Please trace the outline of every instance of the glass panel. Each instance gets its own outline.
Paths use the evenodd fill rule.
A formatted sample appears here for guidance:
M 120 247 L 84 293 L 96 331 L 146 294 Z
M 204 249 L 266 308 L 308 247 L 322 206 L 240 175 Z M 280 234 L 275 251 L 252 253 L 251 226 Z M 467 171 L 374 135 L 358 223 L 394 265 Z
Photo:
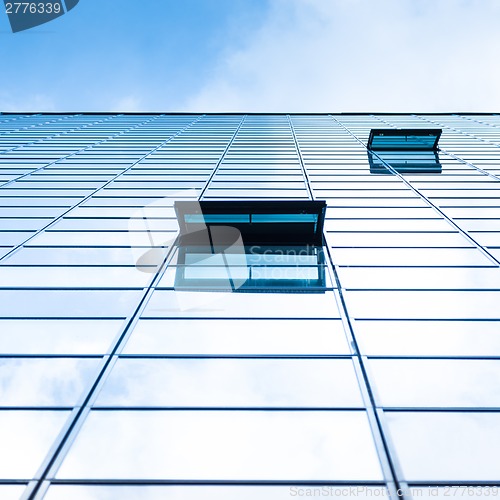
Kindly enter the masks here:
M 89 416 L 57 475 L 59 479 L 75 478 L 157 479 L 286 480 L 381 480 L 382 476 L 366 414 L 360 411 L 175 411 L 127 411 L 113 412 L 95 411 Z M 99 454 L 95 453 L 96 447 L 103 451 Z
M 0 247 L 0 258 L 4 257 L 8 252 L 12 250 L 13 247 Z
M 129 231 L 130 220 L 126 218 L 111 218 L 107 219 L 103 218 L 86 219 L 82 218 L 64 218 L 52 226 L 50 230 L 59 231 L 76 231 L 80 230 L 91 231 Z M 147 219 L 147 228 L 152 231 L 167 231 L 171 230 L 178 231 L 178 225 L 176 219 Z
M 492 246 L 500 247 L 500 232 L 470 232 L 470 236 L 482 246 Z
M 183 217 L 186 224 L 224 223 L 224 224 L 235 223 L 250 223 L 250 214 L 187 214 Z
M 64 359 L 38 358 L 0 358 L 0 385 L 2 389 L 0 393 L 0 406 L 71 406 L 75 405 L 94 374 L 99 363 L 100 359 L 86 359 L 68 358 Z
M 461 247 L 465 248 L 474 246 L 466 238 L 459 233 L 428 233 L 410 232 L 406 233 L 400 232 L 380 232 L 376 233 L 364 232 L 327 232 L 326 239 L 329 245 L 336 247 L 440 247 Z
M 446 214 L 454 218 L 468 218 L 475 219 L 479 218 L 490 219 L 495 219 L 500 218 L 500 208 L 490 207 L 480 207 L 460 208 L 447 208 L 445 211 Z
M 329 219 L 325 221 L 325 230 L 330 231 L 409 231 L 457 231 L 450 223 L 443 219 L 418 219 L 414 220 L 410 219 Z
M 429 356 L 500 356 L 500 322 L 494 321 L 375 321 L 359 321 L 354 321 L 354 328 L 362 353 L 369 355 L 402 355 Z
M 418 199 L 418 196 L 413 191 L 408 188 L 404 189 L 398 189 L 380 190 L 376 189 L 366 190 L 349 190 L 333 189 L 329 190 L 315 189 L 314 193 L 317 198 L 329 197 L 334 199 L 343 198 L 349 198 L 351 203 L 355 204 L 357 199 L 369 198 L 371 203 L 373 203 L 375 198 L 380 202 L 384 203 L 389 198 L 413 198 Z
M 81 206 L 74 209 L 64 218 L 67 220 L 78 218 L 94 218 L 98 219 L 103 218 L 114 218 L 121 217 L 126 218 L 137 217 L 137 211 L 152 201 L 147 202 L 134 198 L 113 198 L 109 199 L 103 198 L 98 199 L 91 199 Z M 156 217 L 149 216 L 147 218 L 168 219 L 176 216 L 172 207 L 163 207 L 156 213 Z
M 136 266 L 133 254 L 130 248 L 80 248 L 76 247 L 56 248 L 44 248 L 42 247 L 30 248 L 23 247 L 3 261 L 5 265 L 29 265 L 33 264 L 44 265 L 130 265 Z
M 119 359 L 97 400 L 99 406 L 149 406 L 204 407 L 362 407 L 362 400 L 352 362 L 347 359 L 306 359 L 300 360 L 284 359 Z
M 25 489 L 25 485 L 0 485 L 0 497 L 3 500 L 19 500 L 21 497 Z
M 481 188 L 477 189 L 465 188 L 465 187 L 457 189 L 421 189 L 420 192 L 431 200 L 438 199 L 444 204 L 447 198 L 488 198 L 494 201 L 494 207 L 498 202 L 498 196 L 500 193 L 499 189 L 494 186 L 491 186 L 495 189 L 489 189 Z
M 300 254 L 301 247 L 289 247 L 290 252 L 286 253 L 287 247 L 274 247 L 274 252 L 270 250 L 266 253 L 266 247 L 262 247 L 263 253 L 258 252 L 260 247 L 255 248 L 251 247 L 249 252 L 245 255 L 247 263 L 250 265 L 288 266 L 312 266 L 318 263 L 318 259 L 317 252 L 321 250 L 316 248 L 316 252 L 311 248 L 304 247 L 303 250 L 307 250 Z
M 107 188 L 100 191 L 92 197 L 98 199 L 106 197 L 120 197 L 125 198 L 130 197 L 159 198 L 167 196 L 176 196 L 179 191 L 178 188 L 173 187 L 172 189 L 162 188 L 164 189 L 156 189 L 152 188 L 148 189 L 127 189 Z M 199 194 L 201 192 L 201 188 L 197 188 L 188 191 Z
M 264 486 L 260 485 L 252 486 L 204 486 L 200 485 L 184 486 L 139 486 L 135 485 L 121 486 L 100 486 L 94 485 L 82 486 L 52 485 L 43 500 L 136 500 L 140 498 L 146 500 L 289 500 L 294 497 L 337 497 L 366 499 L 376 497 L 387 497 L 389 493 L 384 486 L 352 486 L 348 485 L 328 486 Z
M 465 230 L 470 231 L 500 231 L 500 219 L 466 219 L 460 220 L 454 220 L 459 226 Z
M 29 241 L 29 246 L 76 246 L 80 247 L 91 246 L 123 246 L 128 247 L 132 246 L 134 241 L 128 231 L 119 232 L 103 231 L 84 231 L 80 232 L 74 231 L 46 231 Z M 166 242 L 175 238 L 176 232 L 160 231 L 154 231 L 155 242 Z
M 252 199 L 256 198 L 271 199 L 285 198 L 292 199 L 301 199 L 305 201 L 309 201 L 309 193 L 304 189 L 287 190 L 283 189 L 277 190 L 269 190 L 263 189 L 259 190 L 255 189 L 254 190 L 250 189 L 216 189 L 210 188 L 205 193 L 203 199 L 217 198 L 222 199 L 242 199 L 247 198 Z
M 118 332 L 122 324 L 121 320 L 43 320 L 39 319 L 33 320 L 23 320 L 0 320 L 0 354 L 102 354 L 106 352 L 111 342 Z
M 152 279 L 151 274 L 142 272 L 132 267 L 69 267 L 65 266 L 43 267 L 10 267 L 0 265 L 0 282 L 2 288 L 89 288 L 144 288 Z
M 355 268 L 339 267 L 338 272 L 342 286 L 348 289 L 439 289 L 448 290 L 459 289 L 500 289 L 500 268 L 429 268 L 419 267 L 412 268 L 398 267 L 394 268 L 386 267 L 365 267 Z
M 378 209 L 391 209 L 405 208 L 409 210 L 420 207 L 425 208 L 426 204 L 423 199 L 414 197 L 408 197 L 404 198 L 398 197 L 382 197 L 376 198 L 367 196 L 363 198 L 350 196 L 339 198 L 332 193 L 324 197 L 329 208 L 336 210 L 346 209 L 354 215 L 356 211 L 364 207 Z M 389 218 L 403 218 L 400 216 L 391 214 Z M 386 211 L 381 213 L 382 217 L 390 212 Z M 363 218 L 370 217 L 370 214 L 363 214 Z M 371 215 L 375 218 L 376 212 Z M 427 218 L 434 219 L 436 216 Z M 340 213 L 337 215 L 340 217 Z
M 0 411 L 0 441 L 2 445 L 2 452 L 0 456 L 0 477 L 4 479 L 31 479 L 41 465 L 42 461 L 48 452 L 53 442 L 62 428 L 69 414 L 65 411 L 10 411 Z
M 263 280 L 271 285 L 274 280 L 284 280 L 289 283 L 304 282 L 308 283 L 310 281 L 322 283 L 324 282 L 320 278 L 321 272 L 318 266 L 295 266 L 291 267 L 285 266 L 269 266 L 265 267 L 255 267 L 251 268 L 251 278 L 259 282 Z
M 500 382 L 500 361 L 492 360 L 417 360 L 413 359 L 401 360 L 387 360 L 371 359 L 370 364 L 372 380 L 375 381 L 378 398 L 381 405 L 395 407 L 498 407 L 500 403 L 500 393 L 498 389 Z
M 440 207 L 445 214 L 449 216 L 448 212 L 454 208 L 461 208 L 470 207 L 475 209 L 483 207 L 490 207 L 494 212 L 499 205 L 500 204 L 497 198 L 492 197 L 488 198 L 481 198 L 477 197 L 473 198 L 465 198 L 461 197 L 451 198 L 450 197 L 446 198 L 435 198 L 432 200 L 435 205 Z M 491 217 L 487 217 L 486 220 L 491 219 Z
M 31 176 L 20 180 L 13 184 L 17 192 L 20 188 L 44 191 L 49 189 L 57 191 L 56 193 L 60 191 L 71 196 L 79 196 L 79 190 L 83 188 L 91 190 L 97 189 L 104 184 L 105 181 L 79 179 L 77 182 L 75 179 L 69 179 L 67 182 L 59 180 L 55 180 L 43 174 L 35 174 L 35 176 Z M 24 149 L 25 152 L 28 149 Z
M 349 291 L 345 293 L 348 309 L 351 315 L 358 318 L 374 319 L 378 318 L 411 319 L 425 318 L 432 319 L 500 319 L 500 311 L 498 307 L 500 300 L 500 291 L 406 291 Z
M 254 293 L 193 292 L 187 291 L 173 291 L 155 290 L 143 314 L 146 317 L 219 317 L 284 318 L 340 318 L 335 298 L 332 292 L 309 294 L 282 293 L 278 294 Z
M 216 175 L 210 185 L 210 190 L 217 189 L 274 189 L 278 190 L 283 189 L 305 189 L 304 182 L 295 182 L 282 179 L 281 181 L 275 182 L 261 178 L 260 182 L 256 181 L 248 181 L 238 180 L 233 182 L 222 179 Z
M 350 207 L 335 207 L 327 208 L 327 217 L 346 218 L 356 218 L 365 219 L 374 218 L 378 219 L 382 218 L 399 219 L 417 218 L 434 219 L 439 219 L 440 217 L 436 211 L 422 203 L 422 208 L 404 207 L 398 207 L 378 206 L 360 207 L 356 206 L 357 200 L 352 200 Z M 386 204 L 388 200 L 383 200 L 383 203 Z M 500 210 L 499 215 L 500 218 Z
M 35 234 L 35 232 L 28 232 L 14 231 L 10 232 L 6 231 L 0 231 L 0 246 L 15 246 L 22 243 Z
M 33 318 L 56 317 L 93 317 L 97 318 L 106 317 L 126 317 L 138 304 L 144 292 L 123 290 L 118 291 L 108 290 L 94 290 L 90 291 L 72 290 L 61 291 L 53 290 L 0 290 L 0 317 L 11 318 L 22 317 Z
M 65 210 L 78 203 L 83 198 L 60 198 L 55 196 L 37 197 L 29 197 L 29 192 L 24 191 L 24 197 L 5 197 L 0 191 L 0 207 L 61 207 Z M 34 196 L 42 194 L 35 191 Z M 15 193 L 20 195 L 23 193 Z
M 386 412 L 385 415 L 396 452 L 406 480 L 439 481 L 498 481 L 498 450 L 500 446 L 500 413 L 466 412 Z
M 331 252 L 333 263 L 337 265 L 364 266 L 463 266 L 485 266 L 492 265 L 492 262 L 477 249 L 437 248 L 332 248 Z
M 322 176 L 322 178 L 318 178 L 318 176 L 310 176 L 310 180 L 317 189 L 348 190 L 392 190 L 407 189 L 407 186 L 403 182 L 396 178 L 397 177 L 390 173 L 387 178 L 374 178 L 373 176 L 369 177 L 367 181 L 361 176 L 342 177 L 333 175 L 331 176 Z
M 217 354 L 242 354 L 269 355 L 278 354 L 282 355 L 347 354 L 351 353 L 340 320 L 284 320 L 141 320 L 135 328 L 123 352 L 127 354 L 198 354 L 202 355 Z
M 0 220 L 0 229 L 1 227 L 3 232 L 9 230 L 16 231 L 24 230 L 29 231 L 36 231 L 44 227 L 52 221 L 52 219 L 36 219 L 4 218 Z
M 274 214 L 270 215 L 262 214 L 253 214 L 250 220 L 254 223 L 318 223 L 318 215 L 314 214 Z
M 60 215 L 65 212 L 68 208 L 60 208 L 38 207 L 0 207 L 0 218 L 17 218 L 15 217 L 24 218 L 47 218 L 56 217 Z

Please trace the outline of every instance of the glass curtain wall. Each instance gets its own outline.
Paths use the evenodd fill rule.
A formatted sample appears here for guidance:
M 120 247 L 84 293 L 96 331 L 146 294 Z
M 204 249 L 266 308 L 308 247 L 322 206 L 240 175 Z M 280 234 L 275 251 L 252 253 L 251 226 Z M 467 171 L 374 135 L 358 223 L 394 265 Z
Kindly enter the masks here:
M 500 257 L 500 115 L 390 115 L 120 114 L 0 115 L 0 499 L 71 499 L 280 500 L 294 497 L 500 496 Z M 272 248 L 270 264 L 263 265 L 264 251 L 244 255 L 253 280 L 235 292 L 178 286 L 178 267 L 189 262 L 189 252 L 178 245 L 175 200 L 325 200 L 327 204 L 323 246 L 301 260 L 293 252 L 281 261 L 279 248 Z M 371 128 L 442 129 L 438 152 L 426 156 L 370 153 L 366 147 Z M 159 266 L 138 265 L 148 251 L 159 257 Z M 269 270 L 293 269 L 274 282 Z M 195 282 L 207 271 L 196 267 Z M 211 263 L 208 276 L 222 264 Z

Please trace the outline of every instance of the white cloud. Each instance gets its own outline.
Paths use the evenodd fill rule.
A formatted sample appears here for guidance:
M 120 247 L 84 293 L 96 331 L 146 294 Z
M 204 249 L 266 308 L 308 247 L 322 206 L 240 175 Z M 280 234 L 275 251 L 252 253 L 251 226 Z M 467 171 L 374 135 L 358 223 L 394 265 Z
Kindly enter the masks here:
M 139 112 L 144 111 L 143 109 L 144 107 L 140 98 L 133 95 L 129 95 L 117 100 L 111 108 L 111 112 Z
M 500 49 L 500 32 L 498 25 L 500 2 L 495 0 L 272 0 L 272 7 L 256 33 L 232 50 L 230 41 L 226 52 L 214 68 L 213 73 L 197 94 L 187 101 L 184 109 L 195 111 L 266 111 L 270 112 L 413 111 L 500 111 L 500 70 L 498 60 Z
M 0 92 L 0 111 L 5 113 L 14 112 L 51 112 L 56 111 L 56 107 L 53 98 L 43 94 L 31 94 L 27 95 L 22 98 L 12 96 L 10 93 Z

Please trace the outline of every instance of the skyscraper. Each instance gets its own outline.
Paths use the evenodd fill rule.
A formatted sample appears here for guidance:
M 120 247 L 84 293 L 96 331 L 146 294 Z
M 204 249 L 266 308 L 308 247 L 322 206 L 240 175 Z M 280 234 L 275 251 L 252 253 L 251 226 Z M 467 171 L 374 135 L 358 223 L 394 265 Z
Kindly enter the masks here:
M 280 500 L 292 497 L 341 497 L 496 496 L 500 485 L 500 122 L 500 115 L 320 114 L 313 115 L 201 114 L 0 114 L 0 498 L 72 499 Z M 371 130 L 442 130 L 438 151 L 391 150 L 380 153 L 367 147 Z M 229 253 L 207 228 L 212 220 L 240 230 L 244 241 Z M 209 251 L 178 239 L 179 223 L 201 225 L 200 237 Z M 310 224 L 317 231 L 323 221 L 307 208 L 313 200 L 325 216 L 321 244 L 310 245 Z M 258 232 L 257 246 L 244 243 L 248 223 Z M 209 218 L 200 219 L 197 207 L 216 206 Z

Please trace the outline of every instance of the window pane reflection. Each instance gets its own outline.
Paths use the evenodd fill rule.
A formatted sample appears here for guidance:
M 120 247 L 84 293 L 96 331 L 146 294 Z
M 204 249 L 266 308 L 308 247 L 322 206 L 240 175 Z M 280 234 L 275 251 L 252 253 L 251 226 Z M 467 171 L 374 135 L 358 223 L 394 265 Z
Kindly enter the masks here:
M 125 317 L 132 312 L 138 302 L 142 292 L 125 290 L 116 291 L 110 290 L 94 290 L 90 291 L 74 290 L 59 291 L 55 290 L 0 290 L 0 317 L 13 318 L 18 317 L 37 318 L 60 317 L 92 317 L 96 318 L 103 317 Z
M 351 352 L 340 320 L 224 320 L 148 320 L 140 320 L 135 327 L 123 352 L 127 354 L 179 354 L 222 355 L 229 354 L 282 355 L 347 354 Z
M 26 487 L 23 485 L 0 485 L 0 497 L 3 500 L 19 500 Z
M 129 411 L 114 412 L 94 411 L 89 417 L 57 474 L 58 478 L 172 479 L 271 480 L 380 480 L 382 476 L 365 412 L 325 411 L 266 411 L 159 411 L 151 412 Z M 103 452 L 96 455 L 97 448 Z
M 88 385 L 96 370 L 99 359 L 57 358 L 0 358 L 0 406 L 72 406 L 76 404 L 81 395 L 84 388 Z
M 500 311 L 497 306 L 500 302 L 500 292 L 496 291 L 379 291 L 346 291 L 347 305 L 351 314 L 355 317 L 362 318 L 386 318 L 403 319 L 407 318 L 452 319 L 500 319 Z
M 430 289 L 455 290 L 472 289 L 500 289 L 500 268 L 453 268 L 397 267 L 393 268 L 387 267 L 364 267 L 356 268 L 340 267 L 338 271 L 341 282 L 345 288 L 356 289 Z
M 123 321 L 117 320 L 43 320 L 39 319 L 33 320 L 20 319 L 16 320 L 0 320 L 0 354 L 104 354 L 108 348 L 112 340 L 118 332 Z
M 288 317 L 301 318 L 336 318 L 340 317 L 333 293 L 329 292 L 322 294 L 305 294 L 283 293 L 277 294 L 255 293 L 192 292 L 188 291 L 169 291 L 157 290 L 153 294 L 144 312 L 144 317 L 221 317 L 284 318 Z
M 400 407 L 410 406 L 435 407 L 500 407 L 500 361 L 494 360 L 417 360 L 413 359 L 401 360 L 387 360 L 373 359 L 369 362 L 380 403 L 385 406 Z
M 370 355 L 398 355 L 435 356 L 500 356 L 500 321 L 461 321 L 457 320 L 441 321 L 368 321 L 360 320 L 353 323 L 362 353 Z
M 359 407 L 363 404 L 351 360 L 306 359 L 302 360 L 280 359 L 120 359 L 114 367 L 97 401 L 97 405 L 112 406 L 237 407 L 298 407 L 302 406 L 317 407 Z
M 59 265 L 63 266 L 78 265 L 113 265 L 134 266 L 135 262 L 130 248 L 121 248 L 105 247 L 101 248 L 57 247 L 50 248 L 36 247 L 30 248 L 24 247 L 4 260 L 4 264 L 9 265 Z
M 489 266 L 493 263 L 477 249 L 447 248 L 331 248 L 333 263 L 339 265 L 362 266 L 472 266 Z
M 31 267 L 9 266 L 0 266 L 0 282 L 2 287 L 9 288 L 73 288 L 77 286 L 81 288 L 144 288 L 151 280 L 151 275 L 141 272 L 134 267 L 93 267 L 87 266 L 77 267 L 57 266 Z
M 498 456 L 497 451 L 500 445 L 500 413 L 463 412 L 459 413 L 441 412 L 385 412 L 389 430 L 406 480 L 439 481 L 498 481 Z
M 69 412 L 63 411 L 10 411 L 0 411 L 0 441 L 2 445 L 2 452 L 0 456 L 0 478 L 7 479 L 31 479 L 39 467 L 56 437 L 61 430 Z

